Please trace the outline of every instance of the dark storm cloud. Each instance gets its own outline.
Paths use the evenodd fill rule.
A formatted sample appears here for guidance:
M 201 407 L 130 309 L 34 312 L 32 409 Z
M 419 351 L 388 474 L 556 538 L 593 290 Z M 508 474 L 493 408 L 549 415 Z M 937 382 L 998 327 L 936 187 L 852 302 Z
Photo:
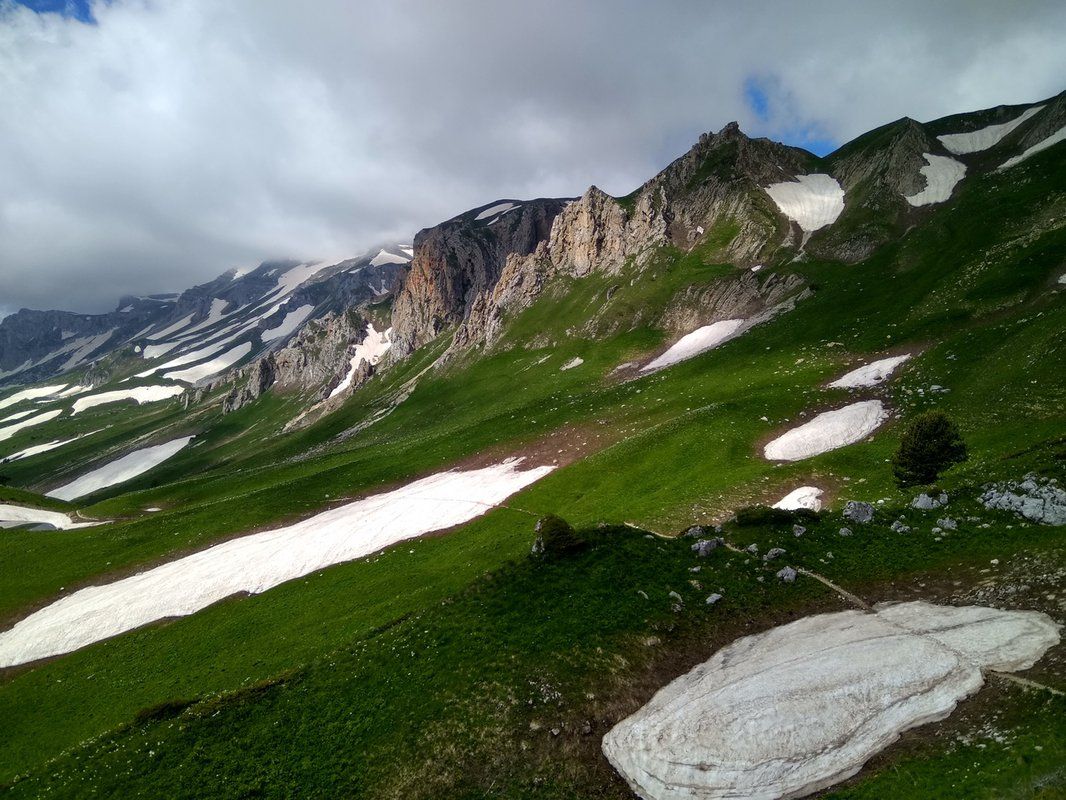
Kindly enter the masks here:
M 750 132 L 823 148 L 902 115 L 925 119 L 995 104 L 1035 100 L 1058 92 L 1066 61 L 1059 34 L 1066 26 L 1066 5 L 1054 2 L 835 3 L 579 2 L 276 2 L 269 0 L 116 0 L 92 5 L 94 25 L 0 1 L 0 309 L 24 306 L 102 310 L 122 293 L 173 290 L 273 256 L 349 256 L 382 239 L 409 238 L 415 230 L 495 198 L 578 194 L 592 182 L 615 194 L 627 192 L 689 146 L 698 134 L 736 119 Z

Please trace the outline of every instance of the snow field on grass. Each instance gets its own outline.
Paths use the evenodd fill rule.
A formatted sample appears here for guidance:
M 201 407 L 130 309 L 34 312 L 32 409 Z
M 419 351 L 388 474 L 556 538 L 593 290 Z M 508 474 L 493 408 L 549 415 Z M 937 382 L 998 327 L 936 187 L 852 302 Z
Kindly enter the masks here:
M 26 617 L 0 635 L 0 668 L 64 653 L 161 619 L 191 614 L 237 592 L 261 593 L 279 584 L 336 564 L 362 557 L 398 542 L 461 524 L 481 515 L 553 470 L 550 465 L 518 471 L 519 459 L 511 459 L 477 470 L 440 472 L 397 489 L 354 501 L 282 528 L 236 538 L 113 583 L 81 589 Z
M 560 371 L 565 371 L 581 366 L 584 362 L 583 358 L 578 357 L 574 357 L 560 367 Z
M 1040 612 L 940 606 L 919 601 L 875 606 L 876 613 L 849 611 L 811 616 L 735 641 L 662 689 L 642 708 L 609 731 L 602 742 L 603 753 L 639 796 L 651 800 L 713 800 L 729 798 L 799 798 L 851 777 L 871 758 L 911 728 L 948 717 L 960 700 L 976 692 L 984 683 L 983 670 L 1015 671 L 1029 668 L 1059 641 L 1059 625 Z
M 793 461 L 807 458 L 860 441 L 877 429 L 889 416 L 880 400 L 868 400 L 854 403 L 839 409 L 821 413 L 809 421 L 779 436 L 764 447 L 764 457 L 769 460 Z
M 55 440 L 45 443 L 29 447 L 11 454 L 5 457 L 0 458 L 0 463 L 6 463 L 15 461 L 41 454 L 58 448 L 98 432 L 103 429 L 98 429 L 64 440 Z
M 962 180 L 966 173 L 966 166 L 951 158 L 927 153 L 923 153 L 927 165 L 920 168 L 920 172 L 924 175 L 926 182 L 925 188 L 916 194 L 903 197 L 909 204 L 916 207 L 943 202 L 949 199 L 955 186 Z
M 190 314 L 162 330 L 146 337 L 150 341 L 156 341 L 167 337 L 181 330 L 190 324 L 195 314 Z
M 278 326 L 262 331 L 260 339 L 264 342 L 284 338 L 291 334 L 310 314 L 313 310 L 315 306 L 309 304 L 305 304 L 292 311 L 287 312 L 285 316 Z
M 86 337 L 76 340 L 77 347 L 64 364 L 60 367 L 60 371 L 66 371 L 72 369 L 83 361 L 96 350 L 110 340 L 117 329 L 113 329 L 91 337 Z
M 869 387 L 877 385 L 888 379 L 897 367 L 909 359 L 912 355 L 908 353 L 878 360 L 850 371 L 834 381 L 828 384 L 828 388 L 852 388 Z
M 186 369 L 166 373 L 162 376 L 166 379 L 194 383 L 227 369 L 249 354 L 252 347 L 251 342 L 246 342 L 233 348 L 221 355 L 207 362 L 190 367 Z
M 7 426 L 0 428 L 0 441 L 6 440 L 12 437 L 21 430 L 26 428 L 35 426 L 49 421 L 57 417 L 62 413 L 62 409 L 50 411 L 41 413 L 31 417 L 26 418 Z
M 836 179 L 826 174 L 796 175 L 796 180 L 772 184 L 764 189 L 786 217 L 796 222 L 805 233 L 810 233 L 835 222 L 844 208 L 844 191 Z
M 1044 108 L 1044 106 L 1038 106 L 1026 110 L 1021 115 L 1010 122 L 988 126 L 974 131 L 968 132 L 941 135 L 937 137 L 946 149 L 956 155 L 962 155 L 982 151 L 995 145 L 1016 128 Z
M 11 422 L 24 418 L 37 412 L 35 408 L 23 411 L 17 412 L 0 420 L 0 424 Z
M 111 486 L 117 485 L 137 477 L 164 462 L 185 447 L 195 437 L 187 436 L 166 443 L 137 450 L 87 473 L 66 484 L 46 493 L 46 496 L 68 501 Z
M 327 399 L 335 397 L 342 393 L 350 387 L 357 369 L 362 362 L 366 361 L 372 366 L 377 364 L 391 346 L 391 327 L 382 332 L 375 331 L 373 323 L 368 323 L 365 339 L 354 348 L 354 353 L 350 361 L 350 365 L 344 379 L 330 393 Z
M 818 512 L 822 506 L 820 498 L 823 493 L 822 489 L 812 486 L 803 486 L 792 491 L 771 507 L 778 509 L 789 510 L 807 509 Z
M 49 525 L 58 530 L 67 530 L 88 527 L 103 524 L 99 522 L 76 522 L 69 516 L 63 513 L 28 507 L 5 504 L 0 504 L 0 529 L 29 524 L 40 524 Z
M 999 170 L 1004 170 L 1014 166 L 1024 161 L 1033 155 L 1046 149 L 1062 141 L 1066 140 L 1066 126 L 1063 126 L 1054 133 L 1032 146 L 1028 148 L 1020 154 L 1009 159 L 998 167 Z
M 188 364 L 208 357 L 220 351 L 226 344 L 223 342 L 203 348 L 171 360 L 161 365 L 156 366 L 136 374 L 134 377 L 138 378 L 142 378 L 150 376 L 157 372 Z
M 509 202 L 504 202 L 492 206 L 482 211 L 474 217 L 475 221 L 481 221 L 497 215 L 501 215 L 510 211 L 517 207 L 520 204 Z
M 691 358 L 715 347 L 739 333 L 746 320 L 740 319 L 731 319 L 717 322 L 697 329 L 684 336 L 662 354 L 641 368 L 640 372 L 649 372 L 661 369 Z
M 14 393 L 0 400 L 0 410 L 16 404 L 25 400 L 31 400 L 39 398 L 53 396 L 66 388 L 67 384 L 49 385 L 48 386 L 25 389 Z
M 75 415 L 82 411 L 92 407 L 127 400 L 134 400 L 138 405 L 165 400 L 180 395 L 185 391 L 184 387 L 176 386 L 152 385 L 112 391 L 80 398 L 73 403 L 71 415 Z

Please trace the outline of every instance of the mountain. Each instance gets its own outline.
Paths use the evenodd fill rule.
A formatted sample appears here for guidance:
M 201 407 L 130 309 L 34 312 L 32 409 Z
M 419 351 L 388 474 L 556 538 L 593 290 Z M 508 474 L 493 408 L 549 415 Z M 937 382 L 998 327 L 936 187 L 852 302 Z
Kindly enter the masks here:
M 390 246 L 341 263 L 277 262 L 163 298 L 124 298 L 114 313 L 94 316 L 24 311 L 0 323 L 0 526 L 0 719 L 0 785 L 9 796 L 653 798 L 742 796 L 909 797 L 1058 796 L 1066 750 L 1062 643 L 1066 453 L 1062 358 L 1066 320 L 1066 93 L 1041 102 L 882 125 L 824 157 L 723 126 L 623 198 L 591 186 L 578 197 L 493 200 L 416 234 L 410 248 Z M 915 439 L 933 455 L 952 451 L 931 484 L 899 481 L 894 465 Z M 959 438 L 948 449 L 915 433 L 931 426 Z

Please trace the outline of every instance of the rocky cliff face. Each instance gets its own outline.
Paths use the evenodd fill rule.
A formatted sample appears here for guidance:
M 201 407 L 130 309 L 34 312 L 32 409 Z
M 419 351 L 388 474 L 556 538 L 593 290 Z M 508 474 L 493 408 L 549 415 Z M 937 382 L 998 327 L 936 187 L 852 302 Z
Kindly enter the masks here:
M 525 255 L 533 252 L 539 243 L 548 238 L 553 221 L 568 201 L 557 199 L 540 199 L 526 202 L 502 201 L 467 213 L 432 228 L 421 231 L 415 238 L 413 262 L 395 302 L 392 320 L 393 336 L 393 358 L 401 358 L 434 338 L 444 329 L 465 319 L 478 295 L 494 288 L 510 254 Z

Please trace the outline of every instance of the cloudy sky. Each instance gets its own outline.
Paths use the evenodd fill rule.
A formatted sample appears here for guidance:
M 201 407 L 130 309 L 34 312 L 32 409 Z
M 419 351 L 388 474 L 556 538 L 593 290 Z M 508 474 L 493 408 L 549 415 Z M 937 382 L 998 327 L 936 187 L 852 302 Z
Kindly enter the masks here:
M 1066 4 L 1060 0 L 872 2 L 712 2 L 436 0 L 111 0 L 0 0 L 0 315 L 20 307 L 60 307 L 89 312 L 112 309 L 120 294 L 176 290 L 267 258 L 353 255 L 382 240 L 409 239 L 416 230 L 496 198 L 579 194 L 592 182 L 615 194 L 628 192 L 689 146 L 700 133 L 737 119 L 745 130 L 824 152 L 871 127 L 905 115 L 923 119 L 1000 104 L 1032 101 L 1060 92 L 1066 71 Z

